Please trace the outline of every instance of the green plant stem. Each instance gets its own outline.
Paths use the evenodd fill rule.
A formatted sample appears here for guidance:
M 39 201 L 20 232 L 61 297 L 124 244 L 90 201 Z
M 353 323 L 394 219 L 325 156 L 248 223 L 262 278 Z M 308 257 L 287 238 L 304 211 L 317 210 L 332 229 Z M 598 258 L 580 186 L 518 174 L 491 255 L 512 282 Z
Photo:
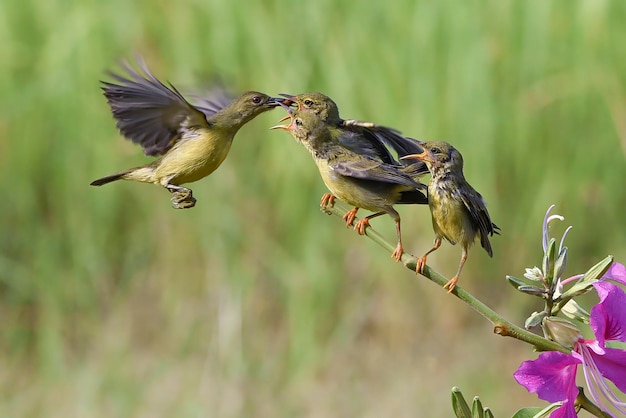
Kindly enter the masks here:
M 532 345 L 539 351 L 558 351 L 566 353 L 570 352 L 569 348 L 564 347 L 559 344 L 537 335 L 508 321 L 475 297 L 457 285 L 451 293 L 463 301 L 491 322 L 494 326 L 494 333 L 503 336 L 511 337 L 528 343 Z M 388 241 L 379 233 L 369 226 L 366 230 L 366 236 L 391 253 L 396 247 Z M 442 287 L 449 280 L 427 265 L 426 265 L 422 274 L 426 278 L 436 283 Z M 403 264 L 410 270 L 415 271 L 417 258 L 405 252 L 402 257 Z M 336 205 L 322 209 L 326 213 L 335 215 L 341 218 L 348 211 Z

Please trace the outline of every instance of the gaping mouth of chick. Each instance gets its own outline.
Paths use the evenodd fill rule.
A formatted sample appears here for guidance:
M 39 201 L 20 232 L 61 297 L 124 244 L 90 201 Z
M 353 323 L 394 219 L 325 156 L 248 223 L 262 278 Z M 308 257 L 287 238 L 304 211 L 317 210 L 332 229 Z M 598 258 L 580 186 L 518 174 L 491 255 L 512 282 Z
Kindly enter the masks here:
M 287 115 L 280 119 L 278 124 L 269 128 L 271 130 L 278 129 L 289 130 L 293 123 L 294 118 L 295 110 L 289 106 L 281 102 L 280 105 L 282 107 L 287 111 Z M 286 121 L 289 120 L 289 123 L 283 124 L 279 124 L 282 122 Z

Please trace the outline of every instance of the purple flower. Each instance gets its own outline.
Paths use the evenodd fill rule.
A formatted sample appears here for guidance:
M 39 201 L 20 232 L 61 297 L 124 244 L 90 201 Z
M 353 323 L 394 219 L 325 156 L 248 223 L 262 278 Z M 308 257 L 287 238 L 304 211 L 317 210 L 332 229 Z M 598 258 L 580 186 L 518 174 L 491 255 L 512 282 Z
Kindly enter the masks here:
M 595 335 L 596 340 L 587 340 L 579 339 L 571 353 L 551 352 L 541 353 L 537 359 L 523 362 L 514 374 L 515 380 L 530 392 L 537 393 L 539 398 L 551 402 L 563 402 L 561 406 L 552 412 L 551 417 L 576 417 L 574 402 L 578 394 L 576 383 L 576 373 L 578 366 L 582 364 L 586 383 L 591 398 L 597 405 L 606 411 L 605 400 L 622 413 L 626 414 L 626 402 L 621 401 L 605 380 L 609 380 L 621 391 L 626 393 L 626 350 L 606 346 L 606 341 L 615 341 L 626 342 L 626 293 L 613 283 L 602 281 L 594 284 L 600 298 L 599 303 L 592 308 L 590 316 L 590 325 Z M 605 277 L 612 273 L 611 280 L 621 281 L 626 278 L 624 266 L 615 262 Z
M 604 275 L 602 279 L 605 280 L 609 280 L 614 281 L 623 285 L 626 285 L 626 267 L 620 263 L 614 262 Z

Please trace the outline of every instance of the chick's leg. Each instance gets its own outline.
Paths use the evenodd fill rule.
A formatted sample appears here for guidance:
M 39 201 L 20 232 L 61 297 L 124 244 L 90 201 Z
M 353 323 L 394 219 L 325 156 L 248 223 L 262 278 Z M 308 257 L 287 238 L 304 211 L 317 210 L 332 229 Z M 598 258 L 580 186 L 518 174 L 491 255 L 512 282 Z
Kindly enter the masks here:
M 353 223 L 355 218 L 356 218 L 357 211 L 360 209 L 356 207 L 346 213 L 342 218 L 346 223 L 346 227 L 350 227 Z
M 400 219 L 399 214 L 395 220 L 397 234 L 398 242 L 397 240 L 397 245 L 391 256 L 393 258 L 397 261 L 395 262 L 400 262 L 404 251 L 403 250 L 402 242 L 401 237 L 401 228 Z
M 354 229 L 355 230 L 360 234 L 358 235 L 365 235 L 365 228 L 370 225 L 368 221 L 374 218 L 385 214 L 387 212 L 379 212 L 368 216 L 361 219 L 355 224 Z
M 440 237 L 436 237 L 434 243 L 433 247 L 417 260 L 416 265 L 416 273 L 423 273 L 423 270 L 426 264 L 427 258 L 428 255 L 433 252 L 437 250 L 440 246 L 442 241 Z
M 320 201 L 320 207 L 323 211 L 324 210 L 328 207 L 333 207 L 335 199 L 335 196 L 330 193 L 325 193 L 322 197 Z
M 462 255 L 458 269 L 456 275 L 446 283 L 443 287 L 443 288 L 448 290 L 448 293 L 451 293 L 454 289 L 459 279 L 460 274 L 463 267 L 465 263 L 467 258 L 468 252 L 466 247 L 462 247 Z

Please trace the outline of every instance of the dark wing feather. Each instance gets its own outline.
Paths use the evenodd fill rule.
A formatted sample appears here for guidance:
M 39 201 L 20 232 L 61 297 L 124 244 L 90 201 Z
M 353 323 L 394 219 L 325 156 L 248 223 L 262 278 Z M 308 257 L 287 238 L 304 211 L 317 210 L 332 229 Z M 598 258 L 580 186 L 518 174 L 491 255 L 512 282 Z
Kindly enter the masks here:
M 117 83 L 109 82 L 102 82 L 104 94 L 115 118 L 117 127 L 124 136 L 133 142 L 141 145 L 146 155 L 154 156 L 163 154 L 193 129 L 199 127 L 209 127 L 205 114 L 188 103 L 176 88 L 172 84 L 168 87 L 151 74 L 144 62 L 140 60 L 139 65 L 144 74 L 137 72 L 126 63 L 123 65 L 128 75 L 127 77 L 113 73 L 109 73 Z
M 201 95 L 194 93 L 190 95 L 193 99 L 194 106 L 204 114 L 208 120 L 211 117 L 234 101 L 236 97 L 230 94 L 221 82 L 215 82 L 206 92 Z
M 426 186 L 413 180 L 410 176 L 402 172 L 401 167 L 388 164 L 378 161 L 372 158 L 360 155 L 351 155 L 346 158 L 337 158 L 329 160 L 329 166 L 335 171 L 341 175 L 365 180 L 404 185 L 410 187 L 417 189 L 425 189 Z
M 415 175 L 420 175 L 428 173 L 428 169 L 425 163 L 412 160 L 399 160 L 400 157 L 412 154 L 418 154 L 423 152 L 419 141 L 411 138 L 405 137 L 398 131 L 392 128 L 376 125 L 372 123 L 353 120 L 343 120 L 342 125 L 344 132 L 351 132 L 355 136 L 347 136 L 342 140 L 342 144 L 355 152 L 363 154 L 380 159 L 384 162 L 390 164 L 413 165 L 415 171 Z
M 477 225 L 480 233 L 481 245 L 491 257 L 493 253 L 489 239 L 494 233 L 499 235 L 499 227 L 492 222 L 486 207 L 484 200 L 481 195 L 468 184 L 467 187 L 461 188 L 461 199 L 468 211 L 475 225 Z

